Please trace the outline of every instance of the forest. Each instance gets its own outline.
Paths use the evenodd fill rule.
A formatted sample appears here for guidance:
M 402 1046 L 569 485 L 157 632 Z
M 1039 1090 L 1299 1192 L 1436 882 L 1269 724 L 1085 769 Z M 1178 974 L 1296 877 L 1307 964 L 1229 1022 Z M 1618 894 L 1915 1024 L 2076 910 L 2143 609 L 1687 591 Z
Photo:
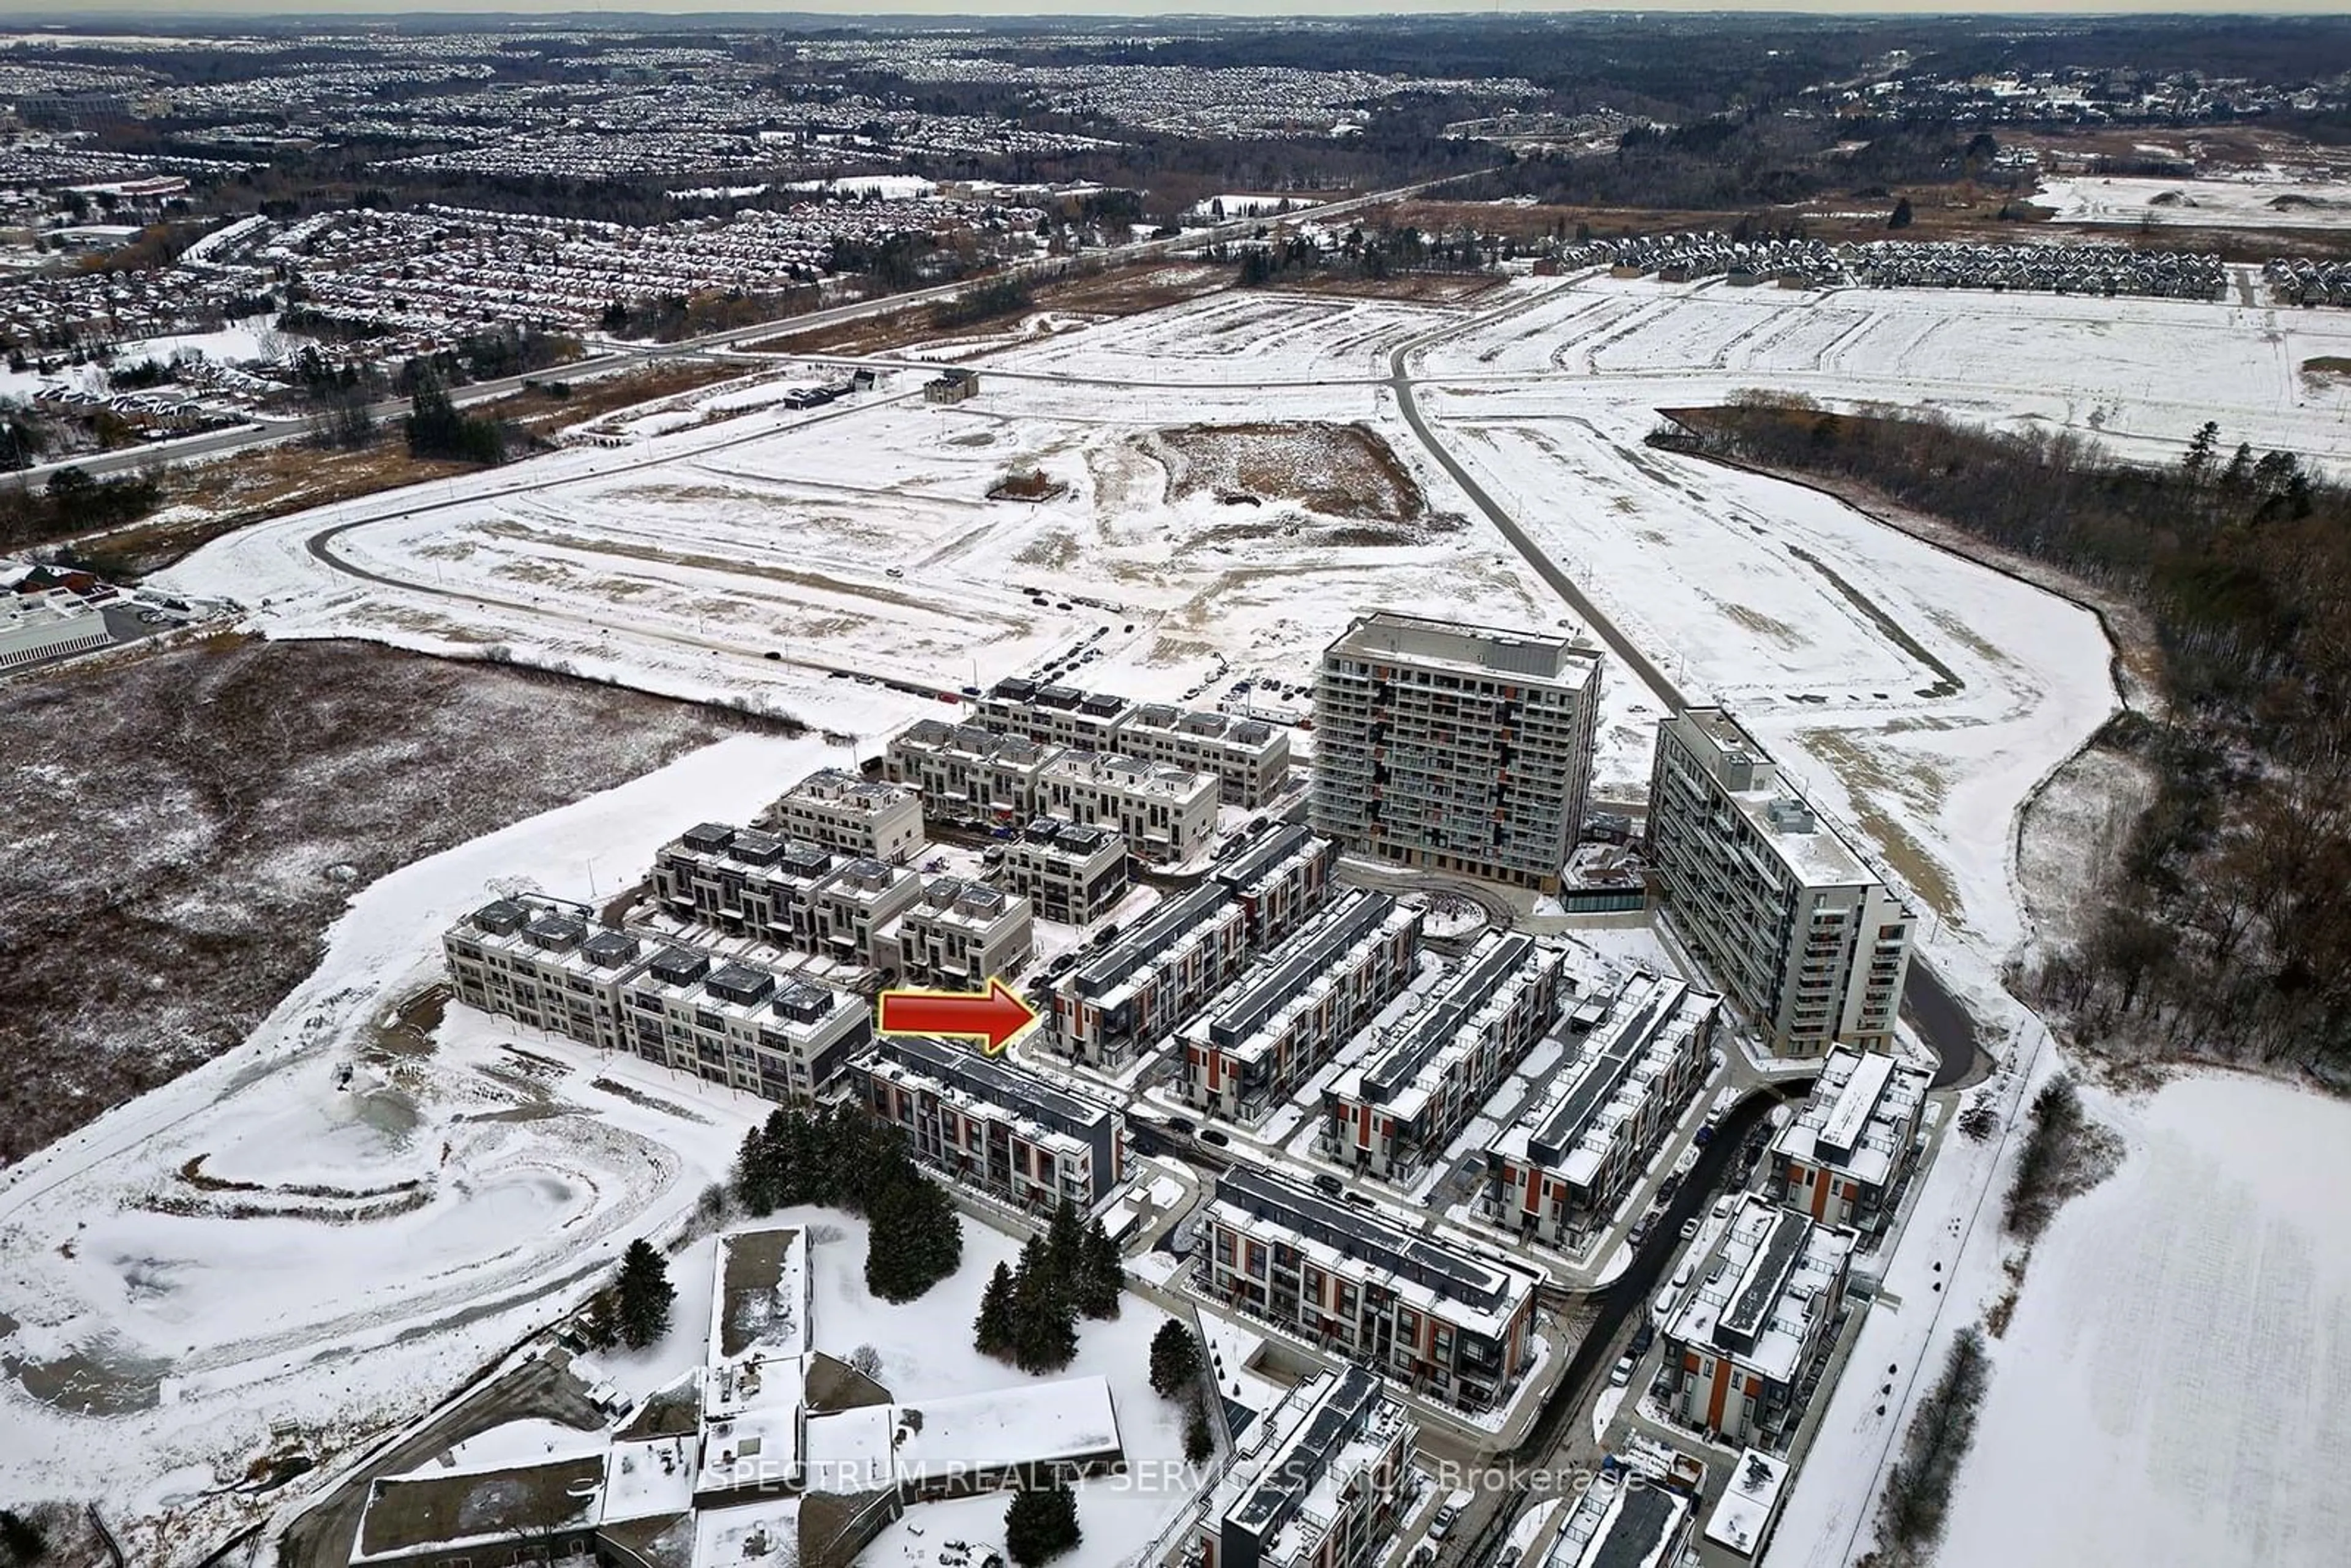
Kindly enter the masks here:
M 1683 413 L 1662 441 L 1784 472 L 1852 482 L 2004 549 L 2058 567 L 2146 607 L 2160 649 L 2165 702 L 2160 712 L 2118 715 L 2096 744 L 2135 756 L 2156 779 L 2157 791 L 2106 873 L 2097 916 L 2017 982 L 2072 1021 L 2079 1038 L 2117 1054 L 2302 1068 L 2337 1086 L 2351 1086 L 2351 488 L 2313 473 L 2294 452 L 2256 451 L 2210 423 L 2164 467 L 2130 465 L 2076 434 L 1979 431 L 1932 415 L 1859 416 L 1829 413 L 1801 400 L 1752 395 L 1729 407 Z

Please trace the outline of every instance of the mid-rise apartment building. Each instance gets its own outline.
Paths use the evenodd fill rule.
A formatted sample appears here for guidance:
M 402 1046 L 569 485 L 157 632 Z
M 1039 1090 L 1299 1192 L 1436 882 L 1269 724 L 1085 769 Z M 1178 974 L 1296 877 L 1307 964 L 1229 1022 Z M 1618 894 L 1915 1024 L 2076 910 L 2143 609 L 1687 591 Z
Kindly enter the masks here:
M 1841 1047 L 1830 1052 L 1796 1117 L 1775 1137 L 1769 1154 L 1783 1203 L 1823 1223 L 1870 1233 L 1882 1229 L 1891 1218 L 1894 1198 L 1916 1157 L 1922 1114 L 1932 1075 L 1884 1053 Z
M 884 776 L 893 782 L 917 789 L 926 816 L 950 821 L 1019 822 L 1037 816 L 1043 768 L 1061 749 L 1021 736 L 1004 734 L 976 725 L 950 725 L 936 719 L 923 719 L 892 738 L 884 754 Z
M 1288 733 L 1275 726 L 1215 712 L 1191 711 L 1163 704 L 1139 705 L 1119 695 L 1039 684 L 1017 677 L 999 682 L 977 705 L 977 723 L 987 729 L 1071 749 L 1126 755 L 1217 778 L 1222 802 L 1255 810 L 1280 795 L 1290 765 Z
M 1299 824 L 1259 827 L 1259 836 L 1215 865 L 1210 879 L 1231 889 L 1247 915 L 1251 947 L 1262 950 L 1286 939 L 1328 903 L 1334 891 L 1338 845 Z
M 1837 1043 L 1884 1051 L 1891 1045 L 1908 962 L 1913 915 L 1846 841 L 1819 818 L 1753 737 L 1721 707 L 1691 708 L 1659 726 L 1646 832 L 1653 883 L 1675 927 L 1695 949 L 1775 1056 L 1818 1057 Z
M 1381 1379 L 1358 1365 L 1319 1373 L 1293 1387 L 1239 1437 L 1234 1461 L 1199 1512 L 1196 1540 L 1198 1568 L 1364 1568 L 1396 1536 L 1410 1499 L 1416 1432 L 1401 1404 L 1385 1395 Z
M 813 951 L 841 963 L 878 969 L 894 969 L 898 961 L 894 944 L 881 939 L 885 929 L 920 897 L 923 886 L 920 875 L 912 869 L 865 856 L 845 860 L 812 891 Z
M 839 768 L 823 768 L 808 776 L 774 803 L 762 821 L 783 838 L 806 840 L 847 855 L 903 863 L 922 843 L 923 815 L 920 799 L 914 790 L 882 781 L 870 780 Z
M 1719 999 L 1671 977 L 1642 972 L 1626 984 L 1601 1021 L 1486 1151 L 1485 1216 L 1499 1226 L 1570 1250 L 1580 1249 L 1603 1227 L 1640 1177 L 1655 1151 L 1708 1078 L 1719 1012 Z
M 1331 1157 L 1383 1177 L 1398 1176 L 1441 1154 L 1498 1085 L 1549 1030 L 1558 1017 L 1562 955 L 1524 934 L 1487 932 L 1447 979 L 1419 1009 L 1391 1021 L 1392 1007 L 1372 1029 L 1382 1033 L 1358 1064 L 1340 1071 L 1322 1092 L 1323 1148 Z
M 1039 917 L 1063 925 L 1088 925 L 1107 915 L 1126 894 L 1130 885 L 1127 846 L 1123 835 L 1113 830 L 1047 817 L 1032 820 L 1022 833 L 1000 845 L 1000 878 L 1008 891 L 1029 901 Z
M 1097 1066 L 1117 1069 L 1126 1066 L 1140 1048 L 1164 1038 L 1191 1018 L 1239 973 L 1250 952 L 1247 913 L 1228 889 L 1211 881 L 1160 904 L 1116 941 L 1092 955 L 1055 983 L 1052 997 L 1052 1039 L 1058 1051 Z
M 1667 1319 L 1662 1335 L 1669 1407 L 1679 1419 L 1729 1441 L 1770 1448 L 1782 1446 L 1802 1416 L 1801 1388 L 1832 1342 L 1856 1238 L 1851 1230 L 1822 1225 L 1759 1194 L 1748 1194 L 1698 1265 L 1696 1281 Z
M 1238 1166 L 1221 1175 L 1199 1230 L 1198 1282 L 1204 1293 L 1433 1397 L 1475 1411 L 1499 1404 L 1532 1360 L 1532 1323 L 1538 1281 L 1532 1271 L 1457 1247 L 1386 1211 L 1328 1199 L 1308 1187 L 1256 1169 Z
M 823 987 L 756 965 L 680 946 L 665 947 L 620 984 L 618 997 L 622 1046 L 652 1061 L 770 1100 L 808 1103 L 840 1073 L 852 1052 L 872 1036 L 870 1010 Z
M 789 841 L 771 833 L 712 822 L 696 825 L 657 852 L 651 874 L 652 893 L 662 910 L 672 916 L 784 948 L 813 952 L 816 946 L 815 892 L 838 863 L 832 852 L 808 841 Z
M 924 886 L 917 897 L 876 935 L 876 952 L 894 951 L 901 985 L 958 990 L 984 989 L 991 977 L 1015 975 L 1026 963 L 1032 950 L 1034 922 L 1029 901 L 982 883 L 939 876 Z
M 1050 1209 L 1066 1197 L 1082 1213 L 1095 1207 L 1124 1177 L 1124 1128 L 1119 1112 L 1009 1061 L 922 1036 L 882 1036 L 851 1067 L 859 1098 L 877 1118 L 905 1132 L 912 1155 L 956 1182 L 968 1182 L 1022 1207 Z
M 1325 650 L 1318 679 L 1312 820 L 1316 830 L 1391 860 L 1555 892 L 1582 824 L 1593 747 L 1600 670 L 1598 654 L 1560 636 L 1484 629 L 1383 612 L 1358 621 Z
M 528 895 L 494 901 L 450 927 L 443 941 L 454 996 L 462 1003 L 604 1051 L 622 1047 L 617 1029 L 619 984 L 642 965 L 643 944 L 629 933 L 599 925 L 582 908 Z
M 1123 834 L 1138 858 L 1156 862 L 1180 862 L 1203 851 L 1214 836 L 1217 821 L 1218 789 L 1214 777 L 1130 757 L 1071 750 L 1055 755 L 1040 776 L 1039 811 L 1090 824 L 1113 828 Z
M 1277 1104 L 1400 991 L 1412 977 L 1423 913 L 1384 894 L 1357 889 L 1343 895 L 1325 914 L 1264 956 L 1181 1032 L 1185 1069 L 1180 1089 L 1190 1103 L 1236 1120 L 1253 1123 Z

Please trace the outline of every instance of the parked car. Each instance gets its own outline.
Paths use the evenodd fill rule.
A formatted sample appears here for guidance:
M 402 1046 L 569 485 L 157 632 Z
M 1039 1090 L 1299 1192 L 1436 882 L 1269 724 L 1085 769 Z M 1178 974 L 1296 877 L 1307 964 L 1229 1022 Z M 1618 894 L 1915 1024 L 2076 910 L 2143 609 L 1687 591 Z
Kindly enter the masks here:
M 1230 1143 L 1230 1136 L 1218 1128 L 1210 1127 L 1202 1129 L 1198 1135 L 1202 1142 L 1219 1146 L 1228 1146 Z
M 1653 1324 L 1645 1321 L 1636 1327 L 1628 1347 L 1628 1354 L 1635 1357 L 1645 1354 L 1654 1342 L 1656 1335 L 1656 1330 Z
M 1633 1354 L 1628 1354 L 1619 1358 L 1612 1370 L 1609 1380 L 1612 1387 L 1624 1387 L 1628 1385 L 1637 1361 Z
M 1335 1197 L 1341 1194 L 1343 1189 L 1343 1185 L 1340 1177 L 1329 1173 L 1319 1173 L 1313 1178 L 1314 1186 L 1326 1194 Z
M 1195 1130 L 1195 1124 L 1190 1119 L 1179 1116 L 1167 1118 L 1165 1126 L 1172 1132 L 1184 1134 L 1191 1134 Z
M 1683 1222 L 1679 1231 L 1680 1239 L 1686 1241 L 1692 1239 L 1697 1236 L 1700 1226 L 1700 1219 L 1694 1216 Z
M 1458 1518 L 1458 1511 L 1447 1505 L 1439 1507 L 1433 1517 L 1427 1531 L 1430 1542 L 1441 1542 L 1447 1538 Z
M 783 655 L 778 650 L 768 650 L 763 656 L 766 660 L 775 662 L 781 662 Z

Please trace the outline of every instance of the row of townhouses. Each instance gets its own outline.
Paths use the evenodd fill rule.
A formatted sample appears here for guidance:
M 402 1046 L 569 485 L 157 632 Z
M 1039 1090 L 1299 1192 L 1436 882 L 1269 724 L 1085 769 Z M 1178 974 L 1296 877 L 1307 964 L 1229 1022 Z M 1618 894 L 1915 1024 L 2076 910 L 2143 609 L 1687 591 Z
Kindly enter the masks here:
M 969 725 L 955 726 L 926 718 L 891 738 L 883 759 L 889 788 L 901 787 L 919 797 L 919 810 L 941 820 L 978 820 L 1010 825 L 1049 816 L 1123 834 L 1133 854 L 1147 861 L 1178 863 L 1204 852 L 1216 833 L 1220 789 L 1216 776 L 1129 754 L 1068 747 Z
M 1411 1389 L 1474 1410 L 1502 1403 L 1533 1358 L 1533 1322 L 1538 1280 L 1533 1270 L 1428 1235 L 1389 1211 L 1327 1198 L 1308 1186 L 1261 1171 L 1238 1166 L 1219 1176 L 1214 1198 L 1203 1208 L 1195 1279 L 1205 1294 L 1384 1375 Z
M 1327 904 L 1335 890 L 1336 845 L 1297 824 L 1265 831 L 1216 864 L 1203 884 L 1163 903 L 1134 925 L 1058 979 L 1052 993 L 1052 1042 L 1064 1055 L 1116 1071 L 1187 1022 L 1240 973 L 1249 957 L 1290 938 Z
M 1073 1089 L 1063 1088 L 1009 1061 L 921 1036 L 882 1037 L 850 1065 L 856 1097 L 880 1120 L 904 1131 L 913 1155 L 957 1183 L 967 1183 L 1022 1207 L 1049 1210 L 1065 1197 L 1083 1213 L 1096 1206 L 1124 1178 L 1124 1122 L 1118 1110 Z
M 924 841 L 921 800 L 914 791 L 838 768 L 822 768 L 802 779 L 770 806 L 758 823 L 784 839 L 806 841 L 847 856 L 871 858 L 900 865 L 914 854 Z
M 1487 1147 L 1483 1210 L 1491 1222 L 1551 1245 L 1577 1250 L 1607 1222 L 1708 1078 L 1719 1015 L 1719 999 L 1677 979 L 1642 971 L 1623 988 L 1605 1016 L 1529 1101 L 1524 1112 Z
M 1255 810 L 1280 795 L 1290 766 L 1289 734 L 1277 726 L 1212 712 L 1187 711 L 1165 704 L 1139 704 L 1120 696 L 1011 678 L 998 682 L 977 704 L 977 723 L 986 729 L 1078 750 L 1133 756 L 1217 778 L 1222 802 Z
M 459 922 L 444 935 L 444 945 L 453 991 L 461 1003 L 602 1050 L 631 1051 L 653 1062 L 776 1101 L 810 1101 L 841 1072 L 851 1054 L 872 1037 L 871 1013 L 862 1003 L 806 980 L 686 944 L 649 942 L 633 933 L 602 925 L 580 910 L 536 897 L 496 899 Z
M 1559 1014 L 1563 958 L 1560 950 L 1522 934 L 1487 932 L 1431 995 L 1410 991 L 1346 1048 L 1358 1061 L 1337 1075 L 1322 1093 L 1325 1155 L 1382 1178 L 1401 1176 L 1440 1155 L 1497 1087 L 1551 1030 Z
M 1199 1509 L 1196 1538 L 1198 1568 L 1358 1568 L 1395 1538 L 1410 1499 L 1416 1432 L 1400 1403 L 1387 1396 L 1380 1379 L 1357 1365 L 1320 1373 L 1292 1387 L 1241 1435 L 1232 1465 Z
M 1343 894 L 1319 917 L 1259 959 L 1204 1012 L 1179 1030 L 1184 1065 L 1181 1091 L 1189 1103 L 1237 1121 L 1254 1123 L 1283 1100 L 1405 987 L 1414 974 L 1424 912 L 1384 894 L 1358 889 Z
M 926 880 L 915 871 L 873 855 L 839 853 L 810 841 L 787 840 L 761 830 L 705 822 L 657 852 L 650 883 L 657 908 L 675 919 L 856 967 L 895 972 L 908 984 L 954 986 L 1018 971 L 1033 949 L 1034 917 L 1029 899 L 977 882 L 950 876 Z

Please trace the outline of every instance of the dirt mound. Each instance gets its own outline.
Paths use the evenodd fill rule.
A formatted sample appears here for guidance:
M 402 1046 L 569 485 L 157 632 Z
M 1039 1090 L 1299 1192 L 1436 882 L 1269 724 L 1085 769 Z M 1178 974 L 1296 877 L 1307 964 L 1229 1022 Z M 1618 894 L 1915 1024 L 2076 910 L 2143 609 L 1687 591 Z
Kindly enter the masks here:
M 1416 481 L 1381 436 L 1362 425 L 1299 422 L 1218 425 L 1189 425 L 1162 430 L 1144 438 L 1144 449 L 1168 469 L 1172 497 L 1208 494 L 1231 503 L 1290 502 L 1332 517 L 1402 526 L 1422 523 L 1426 516 L 1426 497 Z

